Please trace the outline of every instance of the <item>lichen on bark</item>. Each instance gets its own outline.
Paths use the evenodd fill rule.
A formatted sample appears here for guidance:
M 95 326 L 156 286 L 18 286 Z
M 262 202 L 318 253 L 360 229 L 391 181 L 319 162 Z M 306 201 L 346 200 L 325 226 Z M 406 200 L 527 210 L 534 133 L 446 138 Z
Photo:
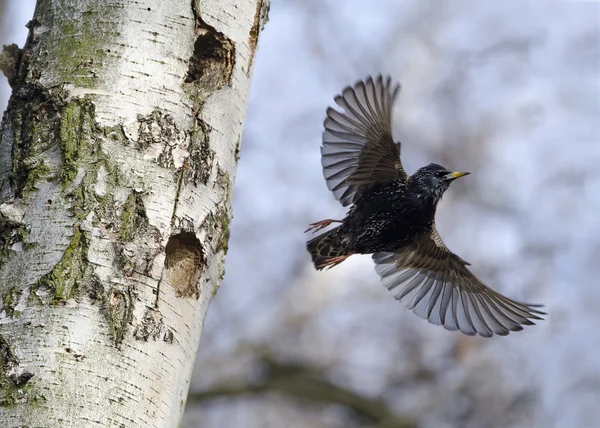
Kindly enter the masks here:
M 94 105 L 88 100 L 73 100 L 66 104 L 61 114 L 60 131 L 60 143 L 62 150 L 62 165 L 59 177 L 61 185 L 67 189 L 73 182 L 77 176 L 79 159 L 91 159 L 94 150 L 93 143 L 96 125 L 94 119 Z
M 32 405 L 45 401 L 45 399 L 29 381 L 34 375 L 34 374 L 20 368 L 20 362 L 15 351 L 5 336 L 0 335 L 0 407 L 7 407 L 19 404 L 28 403 Z
M 102 70 L 108 60 L 118 60 L 120 56 L 118 51 L 105 48 L 110 42 L 120 32 L 118 15 L 119 7 L 109 2 L 96 2 L 91 5 L 89 1 L 86 8 L 74 7 L 67 1 L 63 0 L 55 2 L 47 1 L 38 2 L 37 19 L 32 21 L 30 37 L 27 44 L 34 50 L 34 59 L 30 67 L 30 73 L 34 76 L 39 73 L 44 77 L 41 70 L 47 67 L 46 63 L 51 60 L 53 67 L 52 79 L 59 83 L 68 82 L 82 88 L 90 88 L 97 87 L 103 75 Z M 39 37 L 44 31 L 51 31 L 50 35 L 46 37 Z M 48 57 L 48 52 L 53 52 L 54 57 Z M 67 7 L 70 13 L 63 13 Z
M 47 274 L 42 277 L 37 284 L 33 286 L 34 289 L 40 287 L 53 290 L 53 295 L 52 304 L 57 304 L 75 296 L 82 291 L 79 287 L 87 285 L 91 277 L 91 268 L 87 261 L 87 245 L 85 236 L 80 230 L 78 225 L 76 225 L 69 245 L 64 252 L 63 256 L 59 263 Z
M 128 197 L 123 209 L 121 217 L 121 229 L 120 233 L 123 241 L 130 241 L 134 239 L 137 230 L 147 225 L 147 220 L 141 196 L 134 191 Z

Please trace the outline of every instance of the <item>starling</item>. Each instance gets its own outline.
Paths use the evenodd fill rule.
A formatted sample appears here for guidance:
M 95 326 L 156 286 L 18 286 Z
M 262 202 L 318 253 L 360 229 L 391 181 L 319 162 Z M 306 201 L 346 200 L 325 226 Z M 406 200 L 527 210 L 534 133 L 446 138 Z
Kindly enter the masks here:
M 451 171 L 437 164 L 426 165 L 410 176 L 403 169 L 400 157 L 401 144 L 393 141 L 391 123 L 392 106 L 401 86 L 380 75 L 375 79 L 369 78 L 343 90 L 333 101 L 344 111 L 328 108 L 324 123 L 323 144 L 321 148 L 323 172 L 328 187 L 343 206 L 350 206 L 347 216 L 341 220 L 328 219 L 311 224 L 308 230 L 317 231 L 335 223 L 340 225 L 307 241 L 307 248 L 317 269 L 332 268 L 354 254 L 371 254 L 384 286 L 400 301 L 416 314 L 434 324 L 469 335 L 477 334 L 486 337 L 522 330 L 524 325 L 531 325 L 545 313 L 538 310 L 536 305 L 517 302 L 494 291 L 473 275 L 467 267 L 469 263 L 449 250 L 443 242 L 435 227 L 435 214 L 437 205 L 452 181 L 469 173 Z

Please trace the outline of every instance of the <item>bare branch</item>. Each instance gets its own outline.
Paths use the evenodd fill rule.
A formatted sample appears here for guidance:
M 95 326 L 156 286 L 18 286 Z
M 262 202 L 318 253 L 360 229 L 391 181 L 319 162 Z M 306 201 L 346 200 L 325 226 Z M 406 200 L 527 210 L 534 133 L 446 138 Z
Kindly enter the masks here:
M 368 398 L 348 389 L 335 384 L 323 377 L 317 369 L 298 363 L 282 363 L 269 356 L 264 356 L 262 362 L 264 366 L 264 375 L 256 382 L 248 381 L 233 383 L 222 383 L 204 391 L 190 393 L 187 401 L 190 406 L 197 405 L 215 398 L 254 395 L 275 392 L 292 398 L 310 401 L 318 405 L 326 405 L 335 404 L 344 406 L 350 410 L 360 419 L 373 424 L 379 428 L 408 428 L 417 427 L 416 422 L 409 418 L 397 415 L 392 411 L 382 398 Z

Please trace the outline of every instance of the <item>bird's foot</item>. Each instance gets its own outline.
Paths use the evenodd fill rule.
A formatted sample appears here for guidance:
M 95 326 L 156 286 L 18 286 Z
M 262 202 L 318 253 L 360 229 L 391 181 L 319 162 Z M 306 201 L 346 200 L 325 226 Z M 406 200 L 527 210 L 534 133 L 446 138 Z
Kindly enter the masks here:
M 320 269 L 330 269 L 346 260 L 349 257 L 355 253 L 350 253 L 350 254 L 334 257 L 327 259 L 322 265 L 321 263 Z
M 305 231 L 305 233 L 309 231 L 313 231 L 313 233 L 327 227 L 332 223 L 336 222 L 337 223 L 343 223 L 343 220 L 339 220 L 327 219 L 321 221 L 310 224 L 308 228 Z

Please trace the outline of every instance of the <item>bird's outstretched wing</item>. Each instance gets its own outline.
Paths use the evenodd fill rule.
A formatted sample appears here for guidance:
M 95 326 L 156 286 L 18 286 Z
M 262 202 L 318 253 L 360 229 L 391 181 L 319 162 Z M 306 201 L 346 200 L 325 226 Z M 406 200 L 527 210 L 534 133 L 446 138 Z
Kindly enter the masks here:
M 524 325 L 533 325 L 532 320 L 540 320 L 544 312 L 535 309 L 538 305 L 525 304 L 510 299 L 496 292 L 484 284 L 470 272 L 465 261 L 450 251 L 443 243 L 434 226 L 432 232 L 418 236 L 410 246 L 396 252 L 378 252 L 373 255 L 377 272 L 381 277 L 384 285 L 396 299 L 400 301 L 420 317 L 436 325 L 442 325 L 449 330 L 460 330 L 463 334 L 490 337 L 494 334 L 506 335 L 511 331 L 521 331 Z
M 392 105 L 401 85 L 393 85 L 390 77 L 383 78 L 380 74 L 375 80 L 371 77 L 357 83 L 352 87 L 346 87 L 334 100 L 344 111 L 340 112 L 330 107 L 327 110 L 327 117 L 324 122 L 323 144 L 321 148 L 323 172 L 328 187 L 344 207 L 354 203 L 360 195 L 360 189 L 376 182 L 389 181 L 407 177 L 400 160 L 400 143 L 395 143 L 392 136 L 391 119 Z

